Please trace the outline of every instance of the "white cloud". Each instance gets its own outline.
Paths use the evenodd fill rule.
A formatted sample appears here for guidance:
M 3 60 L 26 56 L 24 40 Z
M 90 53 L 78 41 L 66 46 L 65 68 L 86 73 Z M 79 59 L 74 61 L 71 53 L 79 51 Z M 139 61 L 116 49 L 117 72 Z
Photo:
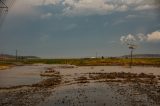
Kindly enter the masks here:
M 16 0 L 16 1 L 13 8 L 12 7 L 13 10 L 12 11 L 17 14 L 29 14 L 33 12 L 31 11 L 35 11 L 35 10 L 34 6 L 49 5 L 50 4 L 55 5 L 60 3 L 62 1 L 60 0 Z
M 130 10 L 131 11 L 139 11 L 146 10 L 155 9 L 160 7 L 157 2 L 157 4 L 154 3 L 158 0 L 22 0 L 17 0 L 17 3 L 18 1 L 20 5 L 19 6 L 17 11 L 18 11 L 22 10 L 20 9 L 19 8 L 27 5 L 34 6 L 39 6 L 46 5 L 44 6 L 51 5 L 59 5 L 63 6 L 62 11 L 62 13 L 58 13 L 68 16 L 72 16 L 91 15 L 96 15 L 96 14 L 100 15 L 104 15 L 109 14 L 113 12 L 122 12 Z
M 160 31 L 157 31 L 153 32 L 149 34 L 145 35 L 141 33 L 136 35 L 132 35 L 130 34 L 126 36 L 121 36 L 120 40 L 122 43 L 133 42 L 138 42 L 136 41 L 143 42 L 160 42 Z
M 63 0 L 43 0 L 43 5 L 53 4 L 54 5 L 58 4 Z
M 136 41 L 136 39 L 134 35 L 128 34 L 130 35 L 125 36 L 121 36 L 120 41 L 123 43 L 132 43 Z
M 147 36 L 143 35 L 145 34 L 140 33 L 136 35 L 137 40 L 141 42 L 144 41 L 148 40 L 147 39 Z
M 125 0 L 64 0 L 62 3 L 65 7 L 64 11 L 63 9 L 64 15 L 70 15 L 68 16 L 75 15 L 92 15 L 97 14 L 104 15 L 113 12 L 123 12 L 129 10 L 136 11 L 143 10 L 147 10 L 152 9 L 159 8 L 159 6 L 154 4 L 156 0 Z
M 121 6 L 117 6 L 116 11 L 122 11 L 120 12 L 127 11 L 128 10 L 128 6 L 126 5 L 119 5 Z
M 50 4 L 54 5 L 58 4 L 63 0 L 27 0 L 25 1 L 23 0 L 23 3 L 26 4 L 27 3 L 33 5 L 50 5 Z
M 136 7 L 135 10 L 149 10 L 158 8 L 160 6 L 145 4 L 147 5 L 141 5 Z
M 152 42 L 158 42 L 159 41 L 160 43 L 160 31 L 156 31 L 152 33 L 147 35 L 147 41 Z
M 54 14 L 50 13 L 47 13 L 40 16 L 42 17 L 40 18 L 45 19 L 50 17 Z
M 114 5 L 112 4 L 108 4 L 104 1 L 106 0 L 78 0 L 80 1 L 72 0 L 64 0 L 63 4 L 66 8 L 63 11 L 65 16 L 66 15 L 89 15 L 96 14 L 100 14 L 102 15 L 107 13 L 113 10 L 114 9 L 115 9 Z
M 42 14 L 41 10 L 39 10 L 36 8 L 34 7 L 39 6 L 46 5 L 44 6 L 51 5 L 55 5 L 59 4 L 62 0 L 16 0 L 16 1 L 12 9 L 11 8 L 11 13 L 14 14 L 16 14 L 16 16 L 23 15 L 23 16 L 28 15 L 33 16 L 37 16 L 43 19 L 46 18 L 50 17 L 54 14 L 52 14 L 49 12 L 45 14 L 41 15 Z

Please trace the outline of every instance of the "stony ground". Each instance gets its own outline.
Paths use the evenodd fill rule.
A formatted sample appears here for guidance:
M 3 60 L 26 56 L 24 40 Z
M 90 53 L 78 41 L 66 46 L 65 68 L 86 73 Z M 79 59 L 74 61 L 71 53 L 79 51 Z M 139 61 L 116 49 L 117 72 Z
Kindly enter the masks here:
M 47 70 L 40 74 L 41 76 L 46 78 L 45 79 L 35 84 L 29 85 L 25 85 L 15 86 L 7 88 L 0 88 L 0 106 L 28 106 L 41 105 L 43 106 L 48 105 L 63 106 L 67 105 L 74 106 L 93 106 L 100 105 L 104 106 L 111 101 L 110 106 L 160 106 L 160 76 L 158 75 L 142 73 L 118 72 L 104 72 L 104 69 L 97 72 L 92 72 L 84 73 L 84 70 L 81 74 L 80 72 L 76 73 L 69 74 L 69 73 L 65 74 L 60 71 L 54 67 L 51 67 L 46 69 Z M 70 69 L 75 67 L 64 67 L 64 66 L 60 68 Z M 105 92 L 100 92 L 103 91 Z

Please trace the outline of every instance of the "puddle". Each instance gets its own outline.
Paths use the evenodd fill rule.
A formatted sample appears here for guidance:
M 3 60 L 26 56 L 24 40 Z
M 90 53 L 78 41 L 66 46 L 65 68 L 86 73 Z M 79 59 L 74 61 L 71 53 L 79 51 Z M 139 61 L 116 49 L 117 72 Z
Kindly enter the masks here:
M 82 74 L 87 73 L 97 72 L 101 73 L 110 72 L 125 72 L 140 73 L 144 72 L 150 74 L 148 73 L 152 73 L 156 75 L 160 75 L 160 71 L 159 68 L 155 67 L 133 67 L 132 69 L 128 68 L 126 68 L 119 66 L 95 66 L 89 67 L 91 66 L 79 67 L 67 68 L 65 67 L 59 67 L 62 65 L 47 65 L 43 64 L 41 65 L 23 66 L 13 67 L 13 68 L 0 71 L 0 87 L 7 87 L 20 85 L 24 85 L 33 84 L 38 82 L 44 79 L 42 78 L 45 78 L 40 76 L 40 72 L 45 71 L 45 68 L 48 67 L 55 67 L 56 71 L 59 71 L 61 75 L 63 75 L 64 80 L 71 81 L 73 81 L 75 77 L 76 78 L 80 77 Z
M 0 87 L 7 87 L 21 85 L 26 85 L 36 83 L 42 80 L 42 79 L 39 74 L 40 74 L 41 71 L 43 71 L 45 66 L 17 66 L 19 67 L 14 67 L 10 69 L 5 69 L 7 70 L 0 71 Z
M 59 87 L 55 89 L 50 97 L 46 99 L 47 100 L 37 105 L 40 106 L 134 106 L 132 105 L 141 106 L 156 106 L 152 101 L 148 100 L 147 95 L 141 95 L 143 94 L 137 95 L 132 95 L 130 94 L 134 94 L 132 90 L 128 85 L 122 86 L 112 84 L 100 83 L 89 83 L 85 84 L 77 84 L 66 86 Z M 122 94 L 122 90 L 126 92 Z
M 5 103 L 9 105 L 18 104 L 25 106 L 32 104 L 37 104 L 37 106 L 159 106 L 160 102 L 159 101 L 159 82 L 152 84 L 144 83 L 140 83 L 141 79 L 144 77 L 148 82 L 148 78 L 152 83 L 154 78 L 150 77 L 153 75 L 155 76 L 160 75 L 160 68 L 154 67 L 134 67 L 131 69 L 118 66 L 92 66 L 79 67 L 55 65 L 48 65 L 42 64 L 44 65 L 20 66 L 0 71 L 0 88 L 7 87 L 23 85 L 33 85 L 35 86 L 24 87 L 13 89 L 1 89 L 0 96 L 1 100 L 0 101 L 0 105 Z M 51 75 L 53 77 L 48 77 L 51 71 L 47 71 L 49 69 L 53 69 L 59 76 Z M 127 83 L 122 83 L 119 79 L 129 79 L 132 75 L 133 79 L 127 80 Z M 140 80 L 131 81 L 135 78 Z M 46 71 L 47 74 L 40 75 Z M 112 81 L 117 78 L 119 78 L 117 81 Z M 159 81 L 156 77 L 155 81 Z M 138 81 L 139 83 L 135 83 L 135 81 Z M 127 74 L 131 72 L 133 74 Z M 139 74 L 144 73 L 146 74 Z

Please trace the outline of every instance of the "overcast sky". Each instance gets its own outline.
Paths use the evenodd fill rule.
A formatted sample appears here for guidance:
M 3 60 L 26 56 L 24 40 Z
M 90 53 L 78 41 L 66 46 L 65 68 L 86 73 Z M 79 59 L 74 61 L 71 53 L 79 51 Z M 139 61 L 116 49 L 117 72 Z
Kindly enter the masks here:
M 0 53 L 7 53 L 14 54 L 17 48 L 19 55 L 33 55 L 48 58 L 52 57 L 53 58 L 81 57 L 91 57 L 95 56 L 97 51 L 98 56 L 119 56 L 124 55 L 129 53 L 127 46 L 124 42 L 130 39 L 134 40 L 137 46 L 135 53 L 156 53 L 160 53 L 160 5 L 159 0 L 16 0 L 14 5 L 9 12 L 6 17 L 2 27 L 0 29 Z

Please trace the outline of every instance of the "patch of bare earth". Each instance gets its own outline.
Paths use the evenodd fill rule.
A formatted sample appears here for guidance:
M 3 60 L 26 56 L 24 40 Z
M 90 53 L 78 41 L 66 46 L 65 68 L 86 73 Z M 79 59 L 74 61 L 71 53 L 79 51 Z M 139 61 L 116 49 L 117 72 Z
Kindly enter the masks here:
M 88 74 L 88 78 L 83 76 L 76 79 L 77 82 L 78 80 L 78 83 L 85 83 L 90 81 L 99 82 L 113 83 L 124 84 L 129 84 L 132 90 L 133 89 L 138 92 L 134 93 L 134 92 L 129 96 L 139 95 L 143 95 L 143 94 L 147 95 L 148 98 L 154 101 L 154 103 L 160 105 L 160 76 L 156 76 L 152 74 L 148 74 L 142 73 L 138 74 L 134 73 L 116 72 L 112 72 L 114 73 L 86 73 Z M 121 93 L 120 91 L 119 93 Z

